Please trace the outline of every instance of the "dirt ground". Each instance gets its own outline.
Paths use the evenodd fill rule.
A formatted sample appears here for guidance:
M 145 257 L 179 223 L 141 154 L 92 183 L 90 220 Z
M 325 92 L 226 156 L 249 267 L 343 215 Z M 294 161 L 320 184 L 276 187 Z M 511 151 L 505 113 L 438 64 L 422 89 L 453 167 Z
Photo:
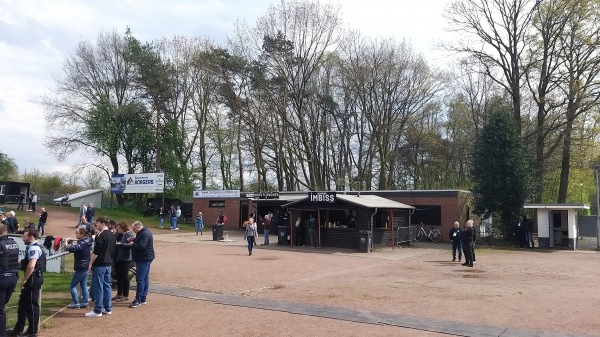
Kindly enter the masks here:
M 599 335 L 600 323 L 599 292 L 595 290 L 600 274 L 600 253 L 592 251 L 574 251 L 477 249 L 477 266 L 469 269 L 451 261 L 450 244 L 421 244 L 411 247 L 381 249 L 368 254 L 345 250 L 271 246 L 256 247 L 253 255 L 249 257 L 240 232 L 226 232 L 234 242 L 221 243 L 212 241 L 212 231 L 200 237 L 190 232 L 160 230 L 152 227 L 157 258 L 151 266 L 151 283 L 221 294 L 288 301 L 292 305 L 296 303 L 309 303 L 367 311 L 416 316 L 451 321 L 548 332 Z M 64 310 L 45 322 L 41 336 L 63 336 L 66 332 L 85 331 L 84 335 L 173 336 L 193 335 L 224 336 L 447 336 L 442 334 L 381 325 L 358 323 L 227 305 L 152 293 L 152 284 L 147 305 L 131 310 L 125 303 L 116 303 L 111 316 L 98 318 L 84 318 L 84 310 Z M 71 236 L 77 215 L 53 208 L 49 212 L 48 234 Z

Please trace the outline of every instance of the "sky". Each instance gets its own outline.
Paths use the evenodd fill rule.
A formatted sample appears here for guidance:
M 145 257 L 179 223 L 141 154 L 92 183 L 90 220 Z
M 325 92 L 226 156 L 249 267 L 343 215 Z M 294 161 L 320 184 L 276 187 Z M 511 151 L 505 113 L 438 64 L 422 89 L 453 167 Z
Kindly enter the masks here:
M 54 83 L 53 76 L 61 73 L 62 67 L 67 57 L 73 54 L 78 43 L 83 40 L 94 42 L 100 32 L 125 32 L 126 27 L 130 27 L 135 37 L 142 41 L 149 41 L 177 35 L 209 37 L 217 43 L 224 42 L 233 31 L 236 21 L 245 21 L 250 25 L 267 12 L 269 6 L 281 3 L 275 0 L 89 0 L 0 0 L 0 116 L 1 130 L 0 151 L 13 159 L 21 173 L 37 170 L 44 173 L 71 173 L 74 167 L 86 160 L 79 153 L 59 162 L 44 145 L 46 131 L 43 107 L 38 102 L 40 97 L 49 93 Z M 340 0 L 343 20 L 345 26 L 360 31 L 363 35 L 409 41 L 415 50 L 435 64 L 441 59 L 437 44 L 444 35 L 445 21 L 442 14 L 452 0 Z

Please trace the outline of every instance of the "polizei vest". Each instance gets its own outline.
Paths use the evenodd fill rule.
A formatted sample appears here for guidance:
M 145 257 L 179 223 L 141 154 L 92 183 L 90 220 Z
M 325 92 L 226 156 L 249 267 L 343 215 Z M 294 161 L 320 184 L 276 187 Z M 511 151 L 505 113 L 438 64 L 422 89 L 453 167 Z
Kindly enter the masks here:
M 18 268 L 19 266 L 18 262 L 19 248 L 17 243 L 11 238 L 4 236 L 0 238 L 0 245 L 2 248 L 4 253 L 0 257 L 0 273 L 14 273 L 18 272 Z
M 34 271 L 45 272 L 46 270 L 46 255 L 43 249 L 41 249 L 42 253 L 39 259 L 37 259 Z M 29 262 L 29 252 L 30 246 L 28 246 L 26 250 L 25 256 L 26 257 L 21 260 L 21 266 L 22 270 L 25 270 Z M 32 245 L 39 245 L 37 242 Z

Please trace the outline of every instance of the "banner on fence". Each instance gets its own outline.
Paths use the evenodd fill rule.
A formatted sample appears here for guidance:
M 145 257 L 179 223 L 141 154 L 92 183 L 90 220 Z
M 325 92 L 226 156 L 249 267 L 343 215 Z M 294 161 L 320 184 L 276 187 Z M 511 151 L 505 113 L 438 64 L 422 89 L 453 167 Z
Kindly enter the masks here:
M 141 173 L 139 174 L 113 174 L 111 181 L 111 192 L 116 194 L 131 193 L 164 193 L 164 173 Z

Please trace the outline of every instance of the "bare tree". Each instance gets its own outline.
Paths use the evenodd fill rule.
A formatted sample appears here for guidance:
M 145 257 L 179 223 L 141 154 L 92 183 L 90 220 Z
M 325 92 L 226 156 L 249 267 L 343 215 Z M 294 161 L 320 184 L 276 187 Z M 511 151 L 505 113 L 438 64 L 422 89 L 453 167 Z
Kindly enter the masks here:
M 445 13 L 450 26 L 449 30 L 458 33 L 458 40 L 445 46 L 446 49 L 466 54 L 482 65 L 486 74 L 505 89 L 512 99 L 513 114 L 520 131 L 521 115 L 521 85 L 527 66 L 523 64 L 527 43 L 527 39 L 532 18 L 542 0 L 460 0 L 453 3 Z M 497 69 L 501 75 L 495 74 Z

